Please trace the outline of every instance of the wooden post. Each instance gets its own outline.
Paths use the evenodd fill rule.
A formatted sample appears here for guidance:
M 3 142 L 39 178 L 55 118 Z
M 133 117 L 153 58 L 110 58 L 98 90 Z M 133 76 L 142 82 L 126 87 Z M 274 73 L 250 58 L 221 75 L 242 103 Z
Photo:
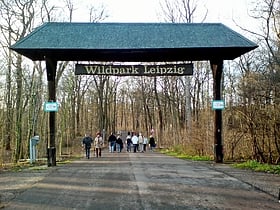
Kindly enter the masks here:
M 218 163 L 222 163 L 223 161 L 223 153 L 222 134 L 222 110 L 215 110 L 214 117 L 214 144 L 215 162 Z M 221 82 L 223 70 L 223 60 L 211 60 L 210 63 L 213 75 L 213 99 L 216 100 L 221 100 Z
M 56 155 L 55 136 L 55 129 L 56 125 L 55 118 L 55 112 L 49 112 L 49 140 L 47 148 L 48 164 L 48 166 L 56 166 Z M 55 83 L 56 73 L 57 61 L 49 58 L 46 58 L 46 65 L 47 73 L 48 87 L 49 97 L 49 101 L 55 102 L 56 100 L 56 87 Z

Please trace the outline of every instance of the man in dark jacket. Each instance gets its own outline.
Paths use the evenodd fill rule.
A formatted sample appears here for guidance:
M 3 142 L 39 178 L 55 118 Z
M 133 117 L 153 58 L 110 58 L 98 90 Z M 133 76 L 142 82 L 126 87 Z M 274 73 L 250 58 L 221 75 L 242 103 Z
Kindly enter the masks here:
M 152 134 L 150 137 L 150 138 L 149 142 L 151 151 L 153 152 L 156 146 L 155 140 Z
M 87 134 L 86 133 L 85 137 L 84 137 L 82 142 L 85 147 L 86 157 L 87 158 L 89 159 L 90 157 L 90 153 L 91 145 L 93 141 L 93 139 Z
M 108 141 L 109 145 L 109 152 L 114 152 L 115 148 L 116 141 L 117 139 L 113 132 L 112 132 L 110 136 L 109 137 Z

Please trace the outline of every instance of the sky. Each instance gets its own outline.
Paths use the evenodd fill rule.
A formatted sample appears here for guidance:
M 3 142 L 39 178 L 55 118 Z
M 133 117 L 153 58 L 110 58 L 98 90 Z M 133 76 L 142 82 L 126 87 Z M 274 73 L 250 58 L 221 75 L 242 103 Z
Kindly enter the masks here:
M 77 14 L 85 14 L 85 9 L 92 5 L 97 8 L 103 6 L 105 9 L 108 16 L 103 22 L 163 22 L 162 11 L 160 3 L 164 3 L 165 0 L 77 0 L 79 7 L 74 13 L 74 21 L 81 22 L 85 22 L 89 21 L 88 16 Z M 194 22 L 201 22 L 206 10 L 208 10 L 207 18 L 204 22 L 218 23 L 222 23 L 239 32 L 241 30 L 239 26 L 241 26 L 251 30 L 255 27 L 256 24 L 253 19 L 248 16 L 248 11 L 252 9 L 252 5 L 249 3 L 253 0 L 191 0 L 199 3 L 199 5 Z M 168 0 L 171 2 L 173 0 Z M 239 25 L 238 27 L 236 23 Z

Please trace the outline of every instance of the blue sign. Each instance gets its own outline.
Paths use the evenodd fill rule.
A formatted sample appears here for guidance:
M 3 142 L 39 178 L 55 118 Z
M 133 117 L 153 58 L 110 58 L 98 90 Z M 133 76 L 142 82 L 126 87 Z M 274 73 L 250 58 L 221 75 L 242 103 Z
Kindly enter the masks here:
M 225 104 L 224 100 L 213 100 L 212 103 L 212 109 L 215 110 L 223 110 L 225 108 Z
M 57 102 L 45 102 L 44 105 L 44 111 L 47 112 L 57 112 L 58 111 L 58 107 L 59 107 Z

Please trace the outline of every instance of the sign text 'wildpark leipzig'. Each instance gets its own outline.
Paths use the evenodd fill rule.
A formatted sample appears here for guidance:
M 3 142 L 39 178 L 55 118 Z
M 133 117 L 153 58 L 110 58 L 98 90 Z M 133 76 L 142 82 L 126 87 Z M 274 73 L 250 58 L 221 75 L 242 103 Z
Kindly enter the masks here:
M 187 64 L 177 64 L 155 65 L 111 65 L 89 64 L 76 64 L 75 71 L 75 75 L 103 75 L 126 76 L 174 76 L 193 75 L 193 66 L 192 62 Z

